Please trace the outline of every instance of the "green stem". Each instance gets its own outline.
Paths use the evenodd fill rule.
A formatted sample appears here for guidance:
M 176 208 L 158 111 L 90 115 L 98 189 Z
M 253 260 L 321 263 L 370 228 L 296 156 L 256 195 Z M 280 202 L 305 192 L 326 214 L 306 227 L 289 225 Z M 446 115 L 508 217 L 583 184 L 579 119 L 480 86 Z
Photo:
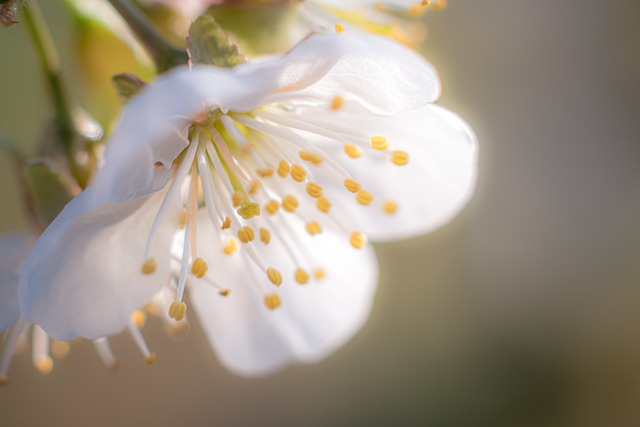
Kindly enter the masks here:
M 108 0 L 111 4 L 127 23 L 134 32 L 147 51 L 154 61 L 158 72 L 163 72 L 179 65 L 186 64 L 188 60 L 188 56 L 185 50 L 176 47 L 169 43 L 165 39 L 157 30 L 146 16 L 128 0 Z
M 58 134 L 58 140 L 65 154 L 71 173 L 82 188 L 86 187 L 87 175 L 81 166 L 77 162 L 74 154 L 74 142 L 76 135 L 73 119 L 62 82 L 59 59 L 49 31 L 41 11 L 36 1 L 34 0 L 23 10 L 24 21 L 29 32 L 45 76 L 46 83 L 54 106 L 56 130 Z

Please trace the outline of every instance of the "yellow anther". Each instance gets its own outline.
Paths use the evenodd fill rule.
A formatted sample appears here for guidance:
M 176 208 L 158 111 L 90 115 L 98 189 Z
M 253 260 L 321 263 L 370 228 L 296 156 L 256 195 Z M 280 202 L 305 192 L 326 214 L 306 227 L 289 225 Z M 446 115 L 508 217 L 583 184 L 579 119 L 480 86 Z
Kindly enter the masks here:
M 279 209 L 279 203 L 275 200 L 270 200 L 266 205 L 265 207 L 268 214 L 272 215 L 276 213 Z
M 363 151 L 358 147 L 354 145 L 350 145 L 346 144 L 345 146 L 344 144 L 344 151 L 349 157 L 354 159 L 360 157 L 363 153 Z
M 282 283 L 282 278 L 281 273 L 277 270 L 273 268 L 268 268 L 266 271 L 267 276 L 270 282 L 275 285 L 279 287 Z
M 277 172 L 279 176 L 283 178 L 287 176 L 289 173 L 291 169 L 290 165 L 285 160 L 281 160 L 278 167 Z
M 55 340 L 51 342 L 51 352 L 56 358 L 61 359 L 66 358 L 70 351 L 70 344 L 65 341 L 57 341 Z
M 406 165 L 409 161 L 409 154 L 403 151 L 393 151 L 391 155 L 391 160 L 393 164 L 400 166 Z
M 149 365 L 154 365 L 156 362 L 156 355 L 153 351 L 146 359 L 145 357 L 145 362 Z
M 305 161 L 309 162 L 315 165 L 319 165 L 323 162 L 323 158 L 318 154 L 313 152 L 302 150 L 299 154 L 301 159 Z
M 316 221 L 313 221 L 306 224 L 306 229 L 309 234 L 312 235 L 318 234 L 322 232 L 322 228 L 321 227 Z
M 342 96 L 338 95 L 337 95 L 333 97 L 331 103 L 331 110 L 336 111 L 340 109 L 343 105 L 344 104 L 344 100 Z
M 246 220 L 248 220 L 256 216 L 260 216 L 260 208 L 258 204 L 254 202 L 250 202 L 245 204 L 236 211 L 240 216 Z
M 256 172 L 260 177 L 264 178 L 271 177 L 274 173 L 274 169 L 272 168 L 260 168 L 256 170 Z
M 155 259 L 156 258 L 150 258 L 146 261 L 145 261 L 141 269 L 142 274 L 148 275 L 152 274 L 156 271 L 157 267 L 157 263 Z
M 269 294 L 265 295 L 264 300 L 266 306 L 271 310 L 273 310 L 277 308 L 282 304 L 278 295 L 274 293 L 275 294 Z
M 429 0 L 422 0 L 420 4 L 421 6 L 425 7 L 430 5 L 431 3 L 431 1 Z
M 293 165 L 291 169 L 291 177 L 297 182 L 301 182 L 305 180 L 306 176 L 306 171 L 302 166 L 298 165 Z
M 381 151 L 386 150 L 389 146 L 387 139 L 383 136 L 372 136 L 370 140 L 371 147 L 376 150 L 380 150 Z
M 250 184 L 248 189 L 248 193 L 251 195 L 253 195 L 257 193 L 260 187 L 260 185 L 259 181 L 255 180 L 253 180 Z
M 307 194 L 314 198 L 318 198 L 322 196 L 323 192 L 323 187 L 313 182 L 309 182 L 306 187 Z
M 343 33 L 345 32 L 345 28 L 343 24 L 341 23 L 336 23 L 335 25 L 335 29 L 337 33 Z
M 319 197 L 317 201 L 317 208 L 324 213 L 329 213 L 330 209 L 332 205 L 330 201 L 327 198 L 323 197 Z
M 173 307 L 175 303 L 174 315 L 173 317 L 176 321 L 180 321 L 184 319 L 186 314 L 187 308 L 186 303 L 182 302 L 174 301 L 172 304 Z M 171 306 L 170 308 L 170 315 L 171 313 Z
M 270 234 L 269 230 L 264 228 L 260 228 L 260 238 L 263 244 L 264 243 L 265 245 L 269 244 L 271 235 Z
M 193 261 L 191 269 L 191 273 L 197 278 L 201 278 L 205 275 L 208 270 L 208 265 L 200 256 Z
M 34 364 L 39 373 L 46 375 L 50 374 L 53 368 L 54 362 L 53 364 L 53 359 L 49 356 L 47 355 L 43 355 L 45 356 L 38 357 Z
M 177 301 L 173 301 L 170 305 L 168 312 L 169 317 L 171 318 L 175 318 L 178 311 L 181 303 Z
M 183 208 L 181 211 L 179 218 L 179 228 L 181 229 L 185 228 L 188 220 L 188 214 L 187 210 Z
M 423 2 L 417 2 L 419 3 L 414 3 L 410 6 L 409 13 L 410 16 L 415 17 L 421 16 L 424 12 L 424 7 Z
M 243 194 L 239 192 L 235 192 L 232 196 L 232 201 L 233 207 L 238 207 L 243 203 L 245 198 Z
M 220 295 L 225 297 L 229 295 L 230 291 L 229 289 L 223 289 L 219 291 L 219 295 Z
M 352 193 L 356 193 L 357 192 L 361 189 L 361 184 L 356 181 L 350 178 L 348 178 L 344 180 L 344 185 L 347 190 Z
M 294 196 L 288 195 L 286 196 L 285 196 L 282 202 L 282 206 L 285 211 L 290 212 L 294 212 L 297 208 L 299 205 L 298 201 Z
M 373 199 L 373 198 L 372 194 L 365 190 L 359 190 L 356 197 L 357 202 L 363 205 L 369 205 Z
M 383 208 L 386 213 L 391 214 L 395 213 L 396 212 L 398 207 L 396 203 L 392 201 L 387 201 L 383 204 Z
M 314 275 L 315 279 L 319 280 L 324 278 L 325 276 L 325 272 L 323 269 L 319 268 L 314 271 Z
M 141 328 L 145 325 L 146 321 L 146 316 L 143 312 L 139 310 L 135 310 L 130 316 L 130 319 L 132 323 L 133 323 L 140 328 Z
M 255 235 L 253 230 L 250 226 L 245 226 L 240 229 L 239 229 L 237 233 L 239 240 L 243 243 L 248 243 L 254 240 Z
M 359 232 L 352 232 L 350 236 L 350 242 L 352 246 L 358 249 L 362 249 L 367 242 L 367 239 L 365 235 Z
M 225 217 L 225 220 L 224 220 L 222 225 L 221 228 L 223 230 L 229 229 L 231 226 L 231 220 L 229 217 Z
M 223 252 L 227 255 L 231 255 L 238 250 L 239 247 L 238 242 L 235 238 L 231 237 L 228 242 L 223 249 Z
M 302 269 L 298 268 L 295 273 L 295 280 L 300 284 L 305 284 L 307 283 L 309 279 L 309 275 Z

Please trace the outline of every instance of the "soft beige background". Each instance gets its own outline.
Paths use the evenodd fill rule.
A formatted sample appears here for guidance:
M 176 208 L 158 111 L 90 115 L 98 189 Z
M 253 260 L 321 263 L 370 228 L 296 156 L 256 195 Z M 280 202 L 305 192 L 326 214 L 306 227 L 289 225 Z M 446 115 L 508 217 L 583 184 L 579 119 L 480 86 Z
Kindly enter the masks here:
M 533 426 L 640 426 L 640 124 L 640 2 L 629 0 L 606 2 L 594 0 L 537 1 L 525 0 L 451 0 L 448 10 L 428 17 L 430 37 L 426 52 L 441 72 L 444 85 L 442 104 L 459 112 L 475 127 L 481 143 L 480 179 L 474 200 L 453 223 L 434 234 L 410 241 L 377 246 L 383 276 L 370 322 L 349 344 L 320 365 L 294 367 L 265 379 L 237 379 L 220 367 L 196 324 L 187 339 L 179 343 L 168 340 L 154 321 L 145 332 L 158 357 L 157 366 L 146 367 L 127 335 L 113 340 L 122 367 L 115 373 L 104 370 L 89 344 L 75 345 L 68 359 L 59 361 L 50 377 L 38 376 L 26 355 L 15 359 L 10 386 L 0 389 L 0 426 L 203 426 L 207 425 L 324 426 L 330 425 Z M 0 127 L 30 145 L 38 136 L 48 107 L 32 53 L 22 48 L 26 35 L 18 25 L 0 32 Z M 0 155 L 1 231 L 21 227 L 19 201 L 7 156 Z M 55 21 L 56 39 L 64 52 L 66 72 L 73 68 L 72 21 L 57 2 L 42 1 L 46 14 Z

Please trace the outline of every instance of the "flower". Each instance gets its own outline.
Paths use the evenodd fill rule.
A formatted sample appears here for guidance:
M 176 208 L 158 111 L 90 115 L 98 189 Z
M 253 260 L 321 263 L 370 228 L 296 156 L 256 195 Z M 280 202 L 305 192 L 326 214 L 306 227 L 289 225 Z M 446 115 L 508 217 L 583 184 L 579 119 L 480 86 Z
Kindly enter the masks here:
M 208 338 L 224 365 L 236 373 L 248 375 L 264 374 L 294 361 L 307 362 L 321 359 L 342 345 L 360 328 L 368 316 L 377 281 L 377 262 L 367 239 L 388 240 L 427 232 L 450 220 L 468 200 L 475 184 L 476 140 L 467 125 L 456 115 L 432 104 L 441 92 L 434 68 L 415 53 L 387 39 L 363 34 L 312 35 L 283 57 L 223 69 L 207 66 L 175 69 L 156 80 L 129 102 L 106 148 L 105 163 L 92 186 L 75 198 L 41 236 L 27 259 L 20 278 L 20 308 L 26 320 L 40 324 L 49 335 L 62 340 L 80 336 L 95 338 L 116 333 L 128 324 L 131 313 L 169 284 L 175 284 L 175 300 L 166 307 L 171 317 L 182 321 L 187 310 L 183 298 L 188 280 L 191 300 Z

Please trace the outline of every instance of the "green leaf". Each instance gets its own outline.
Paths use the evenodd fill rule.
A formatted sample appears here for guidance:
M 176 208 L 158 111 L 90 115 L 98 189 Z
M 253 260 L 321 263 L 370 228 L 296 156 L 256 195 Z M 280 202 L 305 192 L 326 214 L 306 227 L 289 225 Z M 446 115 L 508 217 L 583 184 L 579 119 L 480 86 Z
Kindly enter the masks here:
M 214 65 L 220 67 L 233 67 L 245 61 L 245 56 L 239 52 L 238 47 L 230 41 L 229 37 L 212 17 L 208 15 L 202 15 L 191 25 L 187 39 L 187 48 L 191 63 L 196 64 L 203 64 Z
M 128 73 L 124 73 L 112 76 L 112 83 L 116 90 L 118 95 L 124 99 L 127 100 L 138 92 L 148 84 L 146 83 L 136 76 L 132 74 Z
M 61 174 L 55 171 L 46 163 L 42 161 L 35 161 L 25 166 L 26 182 L 32 202 L 33 209 L 37 218 L 45 227 L 53 221 L 66 205 L 73 197 L 72 192 Z

